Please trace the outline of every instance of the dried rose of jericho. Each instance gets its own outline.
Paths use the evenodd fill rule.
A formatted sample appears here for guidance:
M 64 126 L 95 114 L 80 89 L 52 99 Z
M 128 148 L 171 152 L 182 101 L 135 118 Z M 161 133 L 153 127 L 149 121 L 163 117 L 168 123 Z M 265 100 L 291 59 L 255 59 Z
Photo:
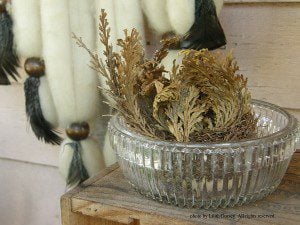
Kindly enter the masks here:
M 140 36 L 134 28 L 131 32 L 124 30 L 125 38 L 118 40 L 117 44 L 121 49 L 120 53 L 114 52 L 112 46 L 109 42 L 110 32 L 105 11 L 101 12 L 99 25 L 100 39 L 105 48 L 103 54 L 106 58 L 104 62 L 97 54 L 90 51 L 80 38 L 74 36 L 79 46 L 87 50 L 91 57 L 91 67 L 107 79 L 109 90 L 106 90 L 113 100 L 110 105 L 119 111 L 130 128 L 139 133 L 157 139 L 172 140 L 182 142 L 203 142 L 237 140 L 256 136 L 256 120 L 250 106 L 251 96 L 247 88 L 247 79 L 238 73 L 239 68 L 233 58 L 232 54 L 222 57 L 218 54 L 212 53 L 205 49 L 199 51 L 193 50 L 182 51 L 183 57 L 182 63 L 178 66 L 174 60 L 172 71 L 166 71 L 161 62 L 168 54 L 168 48 L 174 44 L 177 39 L 167 39 L 162 41 L 162 48 L 155 52 L 153 59 L 146 59 Z M 170 79 L 165 78 L 168 72 Z

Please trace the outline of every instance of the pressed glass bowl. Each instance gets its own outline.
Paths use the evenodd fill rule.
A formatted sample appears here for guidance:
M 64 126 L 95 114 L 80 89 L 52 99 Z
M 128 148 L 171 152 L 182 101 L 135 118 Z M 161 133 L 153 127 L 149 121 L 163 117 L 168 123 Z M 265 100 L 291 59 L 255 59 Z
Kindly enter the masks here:
M 181 143 L 155 140 L 132 132 L 124 123 L 121 117 L 116 115 L 110 120 L 109 127 L 111 144 L 116 152 L 119 164 L 125 176 L 134 188 L 144 195 L 159 201 L 183 207 L 211 208 L 233 206 L 251 202 L 262 198 L 274 191 L 280 183 L 286 171 L 299 139 L 299 129 L 297 120 L 287 112 L 276 106 L 265 102 L 254 100 L 252 106 L 258 120 L 258 138 L 233 142 L 211 143 Z

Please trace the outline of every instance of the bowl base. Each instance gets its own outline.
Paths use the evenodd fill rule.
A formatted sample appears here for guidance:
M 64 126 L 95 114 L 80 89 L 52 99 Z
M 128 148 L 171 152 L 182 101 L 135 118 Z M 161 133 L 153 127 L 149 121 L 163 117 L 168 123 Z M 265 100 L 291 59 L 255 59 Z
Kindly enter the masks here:
M 241 196 L 237 198 L 212 200 L 202 201 L 204 200 L 188 199 L 183 199 L 179 198 L 162 196 L 154 195 L 148 192 L 139 189 L 133 184 L 129 182 L 132 187 L 140 194 L 145 197 L 164 204 L 173 205 L 183 208 L 187 208 L 210 209 L 215 209 L 220 208 L 235 207 L 249 204 L 263 199 L 274 192 L 277 189 L 278 185 L 275 188 L 274 186 L 267 189 L 262 190 L 260 193 L 256 193 L 253 195 Z

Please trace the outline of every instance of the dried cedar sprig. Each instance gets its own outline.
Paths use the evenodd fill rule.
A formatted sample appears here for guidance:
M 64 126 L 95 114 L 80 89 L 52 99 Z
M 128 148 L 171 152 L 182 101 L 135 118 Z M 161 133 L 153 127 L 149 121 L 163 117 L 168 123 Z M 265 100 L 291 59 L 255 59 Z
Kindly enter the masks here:
M 81 37 L 77 37 L 73 32 L 72 37 L 75 39 L 78 46 L 86 50 L 89 54 L 91 58 L 90 63 L 91 63 L 90 67 L 100 74 L 106 78 L 106 81 L 109 88 L 107 91 L 114 99 L 118 98 L 120 94 L 119 93 L 120 85 L 117 79 L 116 64 L 116 55 L 113 51 L 113 46 L 109 42 L 111 29 L 109 28 L 109 24 L 107 18 L 107 13 L 102 8 L 99 18 L 99 35 L 101 43 L 105 46 L 103 53 L 106 57 L 105 64 L 98 54 L 91 51 L 86 45 L 83 41 Z
M 125 40 L 118 39 L 118 46 L 122 48 L 120 55 L 117 59 L 117 69 L 118 75 L 117 77 L 121 85 L 120 88 L 120 92 L 122 97 L 118 104 L 122 107 L 123 111 L 123 115 L 129 124 L 135 129 L 142 133 L 155 138 L 155 133 L 153 129 L 148 125 L 146 118 L 142 115 L 141 110 L 138 103 L 139 85 L 138 86 L 139 77 L 142 73 L 143 70 L 141 66 L 144 62 L 144 50 L 141 43 L 141 39 L 137 31 L 133 29 L 130 34 L 126 29 L 124 32 L 125 36 Z
M 106 58 L 104 62 L 97 54 L 92 52 L 84 43 L 82 39 L 73 34 L 73 37 L 76 41 L 79 47 L 84 48 L 89 54 L 91 58 L 91 68 L 107 79 L 107 83 L 109 87 L 108 91 L 114 102 L 109 104 L 116 109 L 122 114 L 129 125 L 135 130 L 151 137 L 155 137 L 153 129 L 148 125 L 146 120 L 142 114 L 137 101 L 138 85 L 138 78 L 144 69 L 140 65 L 144 63 L 144 50 L 141 43 L 141 39 L 137 31 L 134 29 L 129 33 L 126 29 L 124 32 L 125 36 L 124 40 L 119 39 L 117 45 L 121 47 L 121 52 L 117 53 L 113 51 L 113 47 L 109 42 L 110 34 L 110 30 L 106 12 L 102 9 L 99 21 L 99 34 L 101 43 L 103 44 L 105 48 L 103 54 Z

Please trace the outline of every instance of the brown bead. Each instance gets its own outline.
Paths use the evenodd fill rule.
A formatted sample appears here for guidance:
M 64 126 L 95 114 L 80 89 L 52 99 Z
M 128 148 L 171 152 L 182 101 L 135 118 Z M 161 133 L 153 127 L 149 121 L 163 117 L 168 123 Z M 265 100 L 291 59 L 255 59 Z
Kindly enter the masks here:
M 89 125 L 87 122 L 83 122 L 79 123 L 73 123 L 66 129 L 66 133 L 69 138 L 73 140 L 78 141 L 86 139 L 89 135 L 90 130 Z
M 6 0 L 0 0 L 0 13 L 2 13 L 6 11 Z
M 40 77 L 44 75 L 45 73 L 45 65 L 43 60 L 39 58 L 35 57 L 31 57 L 33 58 L 27 58 L 24 65 L 25 70 L 29 76 L 34 77 Z

